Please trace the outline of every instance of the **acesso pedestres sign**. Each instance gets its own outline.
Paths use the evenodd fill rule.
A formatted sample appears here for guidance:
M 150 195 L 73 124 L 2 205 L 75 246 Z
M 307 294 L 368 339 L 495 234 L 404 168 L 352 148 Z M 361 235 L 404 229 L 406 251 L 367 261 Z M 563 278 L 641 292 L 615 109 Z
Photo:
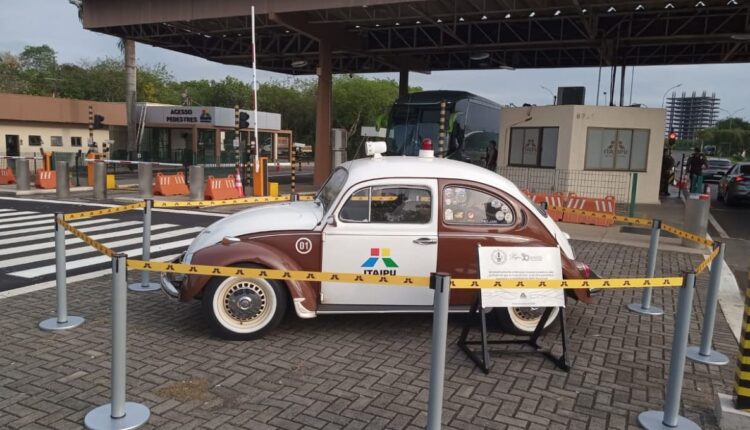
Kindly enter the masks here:
M 199 126 L 209 126 L 231 128 L 235 127 L 235 116 L 233 108 L 218 107 L 186 106 L 148 106 L 146 112 L 146 126 L 167 125 L 185 125 L 186 127 Z M 276 130 L 281 129 L 281 115 L 277 113 L 262 112 L 258 112 L 258 125 L 259 129 Z M 253 127 L 253 111 L 243 110 L 242 111 L 248 113 L 250 117 L 250 127 Z

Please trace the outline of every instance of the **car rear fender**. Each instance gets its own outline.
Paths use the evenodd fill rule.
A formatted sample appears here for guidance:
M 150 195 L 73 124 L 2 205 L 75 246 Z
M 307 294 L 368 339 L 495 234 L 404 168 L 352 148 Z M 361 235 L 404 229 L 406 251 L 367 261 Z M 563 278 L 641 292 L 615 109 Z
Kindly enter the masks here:
M 261 243 L 250 241 L 241 241 L 227 244 L 217 244 L 202 249 L 194 254 L 191 264 L 215 266 L 238 266 L 248 264 L 252 264 L 271 269 L 296 270 L 306 270 L 297 264 L 294 259 L 275 248 Z M 291 280 L 284 280 L 285 284 L 295 305 L 295 309 L 299 316 L 305 318 L 312 317 L 317 309 L 317 302 L 319 287 L 319 283 Z M 201 275 L 190 275 L 186 284 L 180 291 L 180 300 L 189 301 L 201 294 L 210 277 Z

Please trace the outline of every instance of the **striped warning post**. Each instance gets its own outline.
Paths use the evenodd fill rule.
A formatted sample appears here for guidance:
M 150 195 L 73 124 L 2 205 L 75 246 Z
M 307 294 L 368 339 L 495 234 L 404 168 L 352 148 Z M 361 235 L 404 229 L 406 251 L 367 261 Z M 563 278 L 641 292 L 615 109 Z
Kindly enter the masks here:
M 735 407 L 739 410 L 750 411 L 750 289 L 746 289 L 746 295 L 745 310 L 742 321 L 742 330 L 739 344 L 738 365 L 736 377 L 735 402 Z

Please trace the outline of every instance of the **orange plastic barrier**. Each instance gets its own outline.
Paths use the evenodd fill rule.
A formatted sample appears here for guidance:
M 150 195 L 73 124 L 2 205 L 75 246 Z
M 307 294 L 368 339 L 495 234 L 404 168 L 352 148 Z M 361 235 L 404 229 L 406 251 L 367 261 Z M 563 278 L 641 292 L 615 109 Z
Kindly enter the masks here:
M 544 195 L 544 200 L 547 204 L 548 207 L 547 212 L 550 217 L 556 221 L 559 221 L 563 219 L 563 213 L 558 210 L 550 209 L 550 207 L 563 207 L 566 200 L 565 195 L 561 192 L 556 192 Z
M 56 188 L 56 172 L 52 170 L 41 170 L 36 173 L 35 187 L 42 189 L 52 189 Z
M 235 177 L 231 174 L 225 178 L 215 178 L 209 175 L 206 187 L 205 196 L 205 200 L 218 200 L 235 199 L 241 197 L 235 185 Z
M 184 173 L 180 172 L 174 175 L 167 175 L 160 173 L 156 173 L 155 184 L 153 190 L 154 195 L 170 196 L 175 195 L 189 195 L 190 193 L 189 189 L 186 183 Z
M 614 196 L 609 196 L 602 198 L 581 197 L 571 192 L 566 207 L 588 211 L 601 212 L 615 214 L 616 200 Z M 614 224 L 614 219 L 604 219 L 600 217 L 593 217 L 589 215 L 564 212 L 562 219 L 565 222 L 603 226 L 608 226 Z
M 11 168 L 4 168 L 0 169 L 0 185 L 16 184 L 16 179 Z

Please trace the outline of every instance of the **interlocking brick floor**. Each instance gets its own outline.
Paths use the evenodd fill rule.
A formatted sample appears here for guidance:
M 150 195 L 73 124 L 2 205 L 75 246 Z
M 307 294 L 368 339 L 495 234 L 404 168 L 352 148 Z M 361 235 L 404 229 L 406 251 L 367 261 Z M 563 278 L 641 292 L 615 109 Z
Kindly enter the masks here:
M 128 293 L 128 400 L 145 403 L 152 411 L 149 428 L 188 430 L 193 428 L 302 429 L 372 428 L 413 429 L 425 427 L 428 392 L 431 315 L 327 316 L 308 321 L 289 316 L 280 328 L 264 339 L 248 342 L 229 342 L 212 337 L 205 325 L 198 302 L 188 305 L 173 302 L 160 293 Z M 566 374 L 538 355 L 494 355 L 492 373 L 484 376 L 455 345 L 464 320 L 458 314 L 450 317 L 443 423 L 449 429 L 495 428 L 500 429 L 637 428 L 637 414 L 648 409 L 662 409 L 673 325 L 676 290 L 655 290 L 654 303 L 667 309 L 665 317 L 649 318 L 629 313 L 623 306 L 640 298 L 640 290 L 603 291 L 593 305 L 567 302 L 572 370 Z M 108 278 L 69 286 L 70 313 L 86 316 L 86 324 L 70 332 L 50 333 L 37 330 L 37 322 L 54 314 L 54 289 L 0 300 L 0 429 L 81 428 L 85 413 L 109 400 L 110 330 L 110 286 Z M 717 428 L 712 406 L 717 392 L 731 393 L 734 366 L 712 367 L 687 361 L 681 413 L 705 428 Z M 580 260 L 588 262 L 602 276 L 641 275 L 645 272 L 646 249 L 575 241 Z M 662 251 L 659 257 L 659 274 L 677 274 L 699 263 L 699 256 Z M 734 358 L 737 346 L 721 314 L 716 323 L 715 347 Z M 701 274 L 691 327 L 691 344 L 698 343 L 707 278 Z M 555 329 L 542 342 L 555 342 Z

